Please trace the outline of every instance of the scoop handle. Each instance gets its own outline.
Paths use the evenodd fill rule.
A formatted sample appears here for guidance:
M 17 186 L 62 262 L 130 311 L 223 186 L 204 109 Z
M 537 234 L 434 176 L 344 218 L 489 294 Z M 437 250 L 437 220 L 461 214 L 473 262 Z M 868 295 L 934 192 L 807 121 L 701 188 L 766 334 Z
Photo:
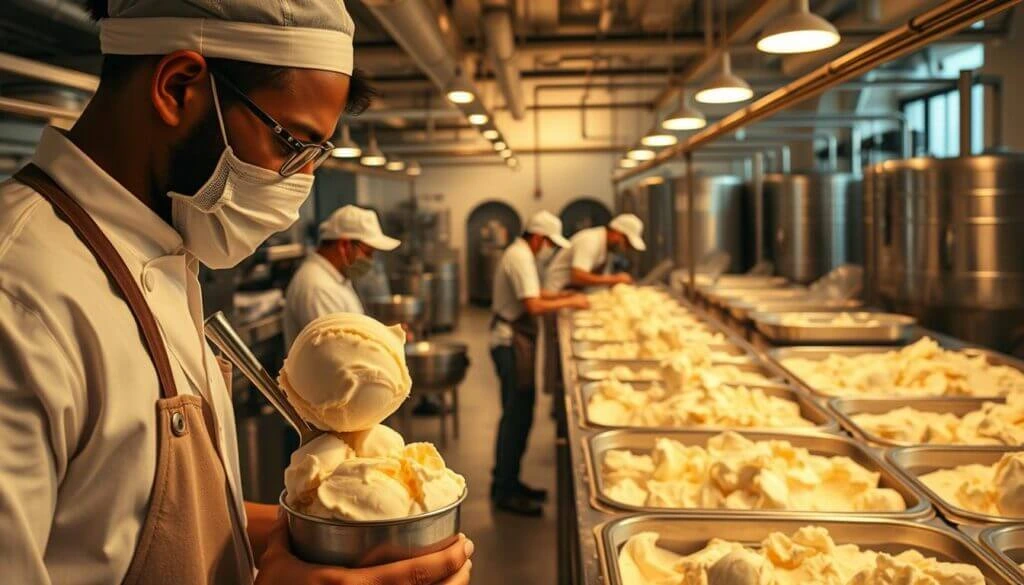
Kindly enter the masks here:
M 281 388 L 244 342 L 222 312 L 218 311 L 205 320 L 204 327 L 205 335 L 245 376 L 263 395 L 270 403 L 300 435 L 300 441 L 303 445 L 322 433 L 314 428 L 303 419 L 289 402 Z

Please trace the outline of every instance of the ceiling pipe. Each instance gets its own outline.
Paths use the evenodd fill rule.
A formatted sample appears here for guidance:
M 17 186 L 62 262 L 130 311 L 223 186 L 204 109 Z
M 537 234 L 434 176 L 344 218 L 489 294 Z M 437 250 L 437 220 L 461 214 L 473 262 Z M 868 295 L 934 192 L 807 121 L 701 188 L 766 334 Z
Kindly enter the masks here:
M 515 120 L 521 120 L 525 113 L 522 81 L 516 58 L 515 36 L 512 18 L 512 7 L 510 1 L 487 0 L 483 8 L 482 25 L 487 44 L 487 52 L 494 68 L 497 79 L 507 106 Z
M 67 0 L 4 0 L 4 3 L 9 3 L 22 9 L 61 24 L 89 34 L 99 35 L 99 24 L 92 19 L 91 15 L 81 4 Z
M 423 72 L 443 93 L 448 85 L 454 81 L 458 74 L 458 59 L 439 23 L 444 18 L 451 22 L 445 10 L 443 15 L 425 0 L 363 0 L 365 4 L 392 38 L 419 67 Z
M 721 137 L 821 94 L 834 86 L 863 74 L 884 64 L 920 49 L 935 40 L 948 36 L 978 21 L 995 15 L 1021 2 L 1021 0 L 948 0 L 940 6 L 914 17 L 906 24 L 832 61 L 694 134 L 684 141 L 659 153 L 655 158 L 626 173 L 626 177 L 638 175 L 671 159 L 706 145 Z

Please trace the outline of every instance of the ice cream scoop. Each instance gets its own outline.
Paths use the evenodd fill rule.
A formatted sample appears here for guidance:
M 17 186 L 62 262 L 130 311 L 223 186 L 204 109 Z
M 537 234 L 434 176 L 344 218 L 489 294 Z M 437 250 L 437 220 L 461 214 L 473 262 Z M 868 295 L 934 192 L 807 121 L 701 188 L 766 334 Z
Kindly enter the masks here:
M 323 316 L 309 323 L 296 338 L 288 354 L 280 375 L 280 381 L 289 401 L 306 421 L 323 430 L 345 433 L 370 429 L 395 412 L 410 393 L 411 381 L 406 364 L 404 350 L 405 334 L 399 326 L 388 327 L 369 317 L 350 313 L 338 313 Z

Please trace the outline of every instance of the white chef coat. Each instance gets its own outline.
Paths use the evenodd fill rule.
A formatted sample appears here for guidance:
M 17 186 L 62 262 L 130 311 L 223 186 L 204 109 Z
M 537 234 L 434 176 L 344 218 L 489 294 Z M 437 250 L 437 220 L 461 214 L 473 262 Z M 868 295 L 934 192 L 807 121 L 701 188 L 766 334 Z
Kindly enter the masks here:
M 158 380 L 134 317 L 86 246 L 38 193 L 11 179 L 0 185 L 0 525 L 0 581 L 19 585 L 120 583 L 128 570 L 147 511 L 156 466 Z M 179 394 L 203 395 L 211 402 L 217 422 L 220 448 L 238 517 L 244 521 L 235 424 L 230 397 L 202 331 L 202 305 L 195 258 L 184 252 L 179 234 L 107 174 L 57 130 L 45 129 L 33 161 L 69 193 L 93 218 L 113 244 L 139 284 L 164 336 Z M 236 559 L 248 563 L 246 527 L 236 525 Z
M 313 252 L 304 261 L 293 277 L 286 290 L 285 297 L 285 308 L 283 318 L 286 344 L 288 348 L 300 331 L 310 322 L 323 315 L 341 312 L 365 314 L 364 308 L 350 280 L 346 278 L 325 258 L 317 252 Z
M 558 251 L 548 266 L 544 274 L 544 289 L 556 292 L 567 288 L 571 282 L 572 268 L 592 272 L 606 263 L 608 258 L 607 247 L 607 228 L 603 226 L 598 226 L 579 231 L 570 238 L 570 247 Z
M 498 264 L 494 277 L 492 293 L 492 313 L 509 322 L 517 320 L 525 311 L 523 299 L 540 297 L 541 292 L 539 272 L 536 259 L 526 240 L 520 237 L 508 246 Z M 491 338 L 491 346 L 511 345 L 512 340 L 512 330 L 508 323 L 497 322 L 492 329 Z

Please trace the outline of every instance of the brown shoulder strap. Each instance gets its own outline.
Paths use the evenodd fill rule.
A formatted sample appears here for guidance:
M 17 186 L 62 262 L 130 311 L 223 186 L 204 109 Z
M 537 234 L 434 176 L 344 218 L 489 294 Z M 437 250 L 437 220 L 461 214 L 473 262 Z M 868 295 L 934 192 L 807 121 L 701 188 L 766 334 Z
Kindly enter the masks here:
M 155 318 L 135 280 L 124 261 L 96 223 L 80 205 L 72 198 L 44 171 L 34 164 L 29 164 L 14 174 L 14 178 L 35 190 L 53 206 L 58 216 L 68 223 L 93 254 L 102 268 L 114 282 L 129 306 L 143 336 L 144 343 L 155 367 L 161 388 L 162 397 L 169 398 L 177 396 L 177 390 L 165 345 Z

